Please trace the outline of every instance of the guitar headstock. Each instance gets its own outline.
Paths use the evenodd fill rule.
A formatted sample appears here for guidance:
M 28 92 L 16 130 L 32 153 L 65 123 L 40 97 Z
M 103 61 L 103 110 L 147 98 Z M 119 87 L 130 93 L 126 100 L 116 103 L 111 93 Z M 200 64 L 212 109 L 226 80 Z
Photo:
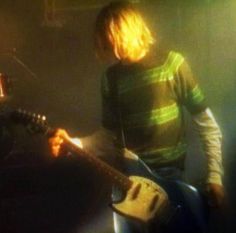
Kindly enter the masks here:
M 46 119 L 46 116 L 30 112 L 20 108 L 18 109 L 12 113 L 12 118 L 16 123 L 21 124 L 26 126 L 29 132 L 38 133 L 47 133 L 47 132 L 49 129 Z

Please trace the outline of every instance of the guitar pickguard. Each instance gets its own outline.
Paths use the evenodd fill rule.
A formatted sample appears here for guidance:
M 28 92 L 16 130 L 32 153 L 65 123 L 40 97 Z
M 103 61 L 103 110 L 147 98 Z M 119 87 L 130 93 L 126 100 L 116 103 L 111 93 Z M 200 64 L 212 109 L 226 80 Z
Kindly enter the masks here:
M 113 204 L 112 206 L 115 211 L 123 215 L 140 220 L 140 221 L 147 222 L 161 214 L 168 205 L 168 196 L 166 192 L 158 185 L 152 181 L 148 179 L 142 177 L 136 176 L 132 176 L 128 178 L 130 178 L 133 183 L 131 188 L 127 192 L 125 198 L 121 202 Z

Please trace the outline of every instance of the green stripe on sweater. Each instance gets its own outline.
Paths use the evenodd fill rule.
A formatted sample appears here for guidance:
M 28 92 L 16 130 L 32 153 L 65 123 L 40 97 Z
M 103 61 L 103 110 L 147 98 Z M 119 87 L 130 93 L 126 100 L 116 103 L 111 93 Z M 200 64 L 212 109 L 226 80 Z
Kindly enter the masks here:
M 159 82 L 164 82 L 173 80 L 175 74 L 179 68 L 179 66 L 183 63 L 184 59 L 180 54 L 174 52 L 170 52 L 167 59 L 166 63 L 162 66 L 150 69 L 137 75 L 129 76 L 128 75 L 123 79 L 121 83 L 118 83 L 118 89 L 119 95 L 137 88 L 141 88 L 148 85 Z
M 149 112 L 145 112 L 134 114 L 129 115 L 125 118 L 124 122 L 126 126 L 130 128 L 143 127 L 156 125 L 160 125 L 168 122 L 177 118 L 178 118 L 179 114 L 180 114 L 180 110 L 177 104 L 175 102 L 174 104 L 164 107 L 155 109 Z

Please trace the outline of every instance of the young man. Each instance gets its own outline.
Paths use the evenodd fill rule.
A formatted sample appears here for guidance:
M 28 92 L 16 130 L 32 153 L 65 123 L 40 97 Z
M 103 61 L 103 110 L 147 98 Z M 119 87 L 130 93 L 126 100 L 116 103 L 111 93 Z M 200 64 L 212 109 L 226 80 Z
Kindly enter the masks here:
M 179 53 L 173 51 L 161 52 L 157 47 L 150 31 L 138 10 L 131 4 L 125 1 L 119 1 L 111 3 L 102 9 L 97 17 L 95 28 L 95 45 L 98 57 L 109 61 L 115 59 L 115 63 L 108 68 L 102 79 L 102 92 L 103 110 L 102 123 L 104 128 L 114 133 L 121 147 L 126 147 L 137 155 L 153 170 L 161 174 L 163 170 L 180 174 L 184 169 L 184 164 L 186 153 L 186 141 L 183 108 L 187 109 L 191 115 L 194 123 L 198 130 L 205 154 L 207 158 L 208 170 L 206 183 L 211 199 L 215 206 L 221 206 L 224 195 L 222 182 L 221 133 L 211 111 L 206 105 L 204 95 L 195 79 L 185 58 Z M 50 140 L 51 147 L 54 155 L 58 155 L 63 138 L 69 135 L 60 128 Z

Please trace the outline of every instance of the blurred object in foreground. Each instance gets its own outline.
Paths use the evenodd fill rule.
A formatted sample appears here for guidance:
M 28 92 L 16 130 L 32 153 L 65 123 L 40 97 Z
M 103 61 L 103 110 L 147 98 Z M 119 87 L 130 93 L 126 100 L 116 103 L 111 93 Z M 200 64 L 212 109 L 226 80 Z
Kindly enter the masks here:
M 4 100 L 5 99 L 10 95 L 11 91 L 11 82 L 7 75 L 0 73 L 0 100 Z

